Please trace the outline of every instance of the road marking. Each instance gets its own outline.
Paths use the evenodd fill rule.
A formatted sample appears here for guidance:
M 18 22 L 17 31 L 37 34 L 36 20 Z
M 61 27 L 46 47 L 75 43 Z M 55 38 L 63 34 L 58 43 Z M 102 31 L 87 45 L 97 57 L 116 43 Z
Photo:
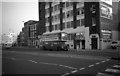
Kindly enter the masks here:
M 66 73 L 62 75 L 60 76 L 66 76 L 70 74 L 71 73 Z
M 11 58 L 13 60 L 17 60 L 15 58 Z
M 115 65 L 112 67 L 119 68 L 120 68 L 120 65 Z
M 107 69 L 104 71 L 109 72 L 120 73 L 120 70 L 114 69 Z
M 106 59 L 106 61 L 109 61 L 111 59 Z
M 10 52 L 14 52 L 16 51 L 12 51 Z
M 81 68 L 78 70 L 84 70 L 86 68 Z
M 90 65 L 87 67 L 93 67 L 95 65 Z
M 101 61 L 101 63 L 107 62 L 105 61 Z
M 59 64 L 49 63 L 43 62 L 39 62 L 39 64 L 41 64 L 52 65 L 57 66 Z
M 78 71 L 79 70 L 75 70 L 71 71 L 71 73 L 74 73 Z
M 71 69 L 78 69 L 76 68 L 64 65 L 58 65 L 64 67 Z
M 97 63 L 97 65 L 101 63 L 97 62 L 96 65 Z

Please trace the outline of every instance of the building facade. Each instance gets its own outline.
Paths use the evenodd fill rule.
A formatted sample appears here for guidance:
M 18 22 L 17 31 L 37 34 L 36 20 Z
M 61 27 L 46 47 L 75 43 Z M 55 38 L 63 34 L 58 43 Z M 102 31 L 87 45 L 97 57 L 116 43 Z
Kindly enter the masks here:
M 38 21 L 30 20 L 26 22 L 25 23 L 24 29 L 25 28 L 27 29 L 24 31 L 25 35 L 24 36 L 26 40 L 24 41 L 28 43 L 26 44 L 31 47 L 36 47 L 37 43 L 37 38 L 38 40 L 37 35 L 38 37 L 37 33 L 38 29 L 37 30 L 39 23 Z
M 109 0 L 109 2 L 107 2 L 104 0 L 99 0 L 102 2 L 46 2 L 45 5 L 45 24 L 46 32 L 42 34 L 51 34 L 59 32 L 64 32 L 68 34 L 67 40 L 66 44 L 69 44 L 69 47 L 72 49 L 105 49 L 110 48 L 111 41 L 116 40 L 120 40 L 118 39 L 119 34 L 117 21 L 116 23 L 114 20 L 115 16 L 112 14 L 114 13 L 113 10 L 114 9 L 113 6 L 112 0 Z M 115 10 L 117 10 L 116 8 Z

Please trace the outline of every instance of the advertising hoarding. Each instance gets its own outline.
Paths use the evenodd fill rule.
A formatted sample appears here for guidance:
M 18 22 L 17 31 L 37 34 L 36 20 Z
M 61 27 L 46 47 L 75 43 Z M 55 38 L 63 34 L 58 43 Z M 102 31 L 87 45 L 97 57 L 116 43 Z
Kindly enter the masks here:
M 100 6 L 100 16 L 104 18 L 112 20 L 112 7 L 107 6 L 107 5 L 101 3 Z

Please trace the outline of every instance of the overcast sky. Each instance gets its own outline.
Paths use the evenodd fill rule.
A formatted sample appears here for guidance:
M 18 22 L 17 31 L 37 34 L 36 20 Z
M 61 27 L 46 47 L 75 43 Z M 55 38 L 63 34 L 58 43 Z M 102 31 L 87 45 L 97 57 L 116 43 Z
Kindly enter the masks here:
M 16 2 L 13 0 L 15 2 L 7 2 L 10 0 L 3 2 L 2 3 L 2 33 L 9 34 L 7 33 L 13 32 L 17 34 L 22 30 L 22 28 L 24 25 L 22 21 L 27 22 L 25 21 L 32 20 L 37 20 L 38 22 L 38 2 L 29 2 L 31 1 L 25 2 Z M 20 0 L 15 0 L 18 1 L 22 1 Z

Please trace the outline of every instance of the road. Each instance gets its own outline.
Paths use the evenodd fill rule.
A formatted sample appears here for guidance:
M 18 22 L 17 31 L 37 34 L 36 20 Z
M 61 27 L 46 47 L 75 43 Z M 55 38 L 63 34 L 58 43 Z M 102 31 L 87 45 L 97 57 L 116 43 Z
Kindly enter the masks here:
M 110 59 L 110 55 L 111 57 L 112 55 L 111 51 L 109 54 L 105 52 L 93 52 L 90 56 L 90 51 L 88 52 L 75 52 L 77 51 L 71 52 L 67 51 L 69 52 L 60 51 L 62 52 L 54 51 L 41 51 L 43 50 L 38 51 L 33 49 L 32 50 L 26 49 L 19 50 L 19 51 L 15 49 L 6 49 L 8 50 L 3 50 L 2 55 L 2 73 L 5 74 L 44 74 L 57 74 L 59 76 L 68 76 L 74 74 L 80 74 L 78 75 L 84 74 L 93 75 L 97 74 L 97 73 L 105 70 L 118 63 L 118 62 L 119 61 Z M 114 52 L 113 55 L 114 57 Z M 116 56 L 116 53 L 115 54 Z

